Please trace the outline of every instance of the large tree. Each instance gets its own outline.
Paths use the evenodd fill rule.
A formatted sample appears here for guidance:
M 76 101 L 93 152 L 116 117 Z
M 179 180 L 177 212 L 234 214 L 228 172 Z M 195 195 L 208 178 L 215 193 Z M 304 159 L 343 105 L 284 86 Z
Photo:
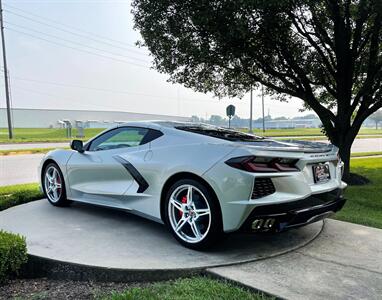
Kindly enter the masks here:
M 154 58 L 154 66 L 158 71 L 169 74 L 169 80 L 201 92 L 212 92 L 218 96 L 240 97 L 250 89 L 251 85 L 264 84 L 268 93 L 282 100 L 291 97 L 302 99 L 307 109 L 313 110 L 320 117 L 327 135 L 332 143 L 339 147 L 341 157 L 345 164 L 345 180 L 349 175 L 349 163 L 351 146 L 364 120 L 382 106 L 382 89 L 381 85 L 382 73 L 382 0 L 230 0 L 133 0 L 133 12 L 136 26 L 143 38 L 142 44 L 148 47 Z

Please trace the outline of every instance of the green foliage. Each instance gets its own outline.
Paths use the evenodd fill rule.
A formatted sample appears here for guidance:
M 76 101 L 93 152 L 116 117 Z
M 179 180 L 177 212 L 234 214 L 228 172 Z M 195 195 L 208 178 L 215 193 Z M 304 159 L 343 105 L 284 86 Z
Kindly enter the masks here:
M 161 300 L 192 299 L 196 300 L 213 299 L 229 300 L 234 299 L 244 299 L 259 300 L 274 299 L 259 293 L 254 293 L 226 282 L 219 281 L 203 277 L 193 277 L 195 278 L 180 279 L 173 281 L 153 284 L 149 286 L 129 289 L 122 293 L 115 293 L 110 296 L 105 297 L 104 299 L 116 300 L 139 299 L 156 299 Z
M 38 184 L 35 183 L 31 184 L 24 184 L 8 186 L 0 186 L 0 211 L 14 206 L 43 198 L 44 197 L 42 193 L 39 189 Z
M 5 280 L 8 276 L 16 273 L 20 268 L 27 260 L 27 251 L 25 238 L 19 235 L 13 234 L 0 230 L 0 282 Z
M 354 159 L 351 161 L 352 171 L 357 174 L 363 175 L 369 179 L 371 183 L 361 186 L 349 186 L 345 192 L 345 197 L 347 198 L 347 202 L 342 210 L 336 214 L 335 218 L 341 220 L 373 227 L 380 228 L 382 229 L 382 157 L 377 158 L 370 158 Z

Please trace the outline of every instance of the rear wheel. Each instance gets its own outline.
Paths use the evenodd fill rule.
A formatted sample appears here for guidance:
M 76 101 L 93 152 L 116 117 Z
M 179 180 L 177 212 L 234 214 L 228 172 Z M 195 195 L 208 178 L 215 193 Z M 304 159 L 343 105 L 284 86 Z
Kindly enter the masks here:
M 189 248 L 196 249 L 204 249 L 209 247 L 219 240 L 222 234 L 222 226 L 220 209 L 214 197 L 207 187 L 197 181 L 189 179 L 176 181 L 168 191 L 166 199 L 166 221 L 167 225 L 174 236 L 181 244 Z
M 70 201 L 66 199 L 66 194 L 64 178 L 62 173 L 56 163 L 50 163 L 44 168 L 43 181 L 43 189 L 46 197 L 51 204 L 57 206 L 66 206 L 70 204 Z

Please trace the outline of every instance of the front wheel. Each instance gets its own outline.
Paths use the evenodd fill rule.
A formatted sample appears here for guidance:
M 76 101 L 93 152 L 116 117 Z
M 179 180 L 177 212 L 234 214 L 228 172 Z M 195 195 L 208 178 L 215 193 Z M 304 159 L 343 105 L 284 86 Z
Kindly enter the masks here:
M 176 181 L 169 190 L 166 197 L 166 221 L 167 225 L 174 236 L 181 244 L 189 248 L 200 250 L 210 247 L 221 238 L 222 232 L 222 226 L 220 208 L 216 200 L 207 187 L 197 181 L 188 179 Z
M 66 206 L 70 204 L 70 201 L 66 199 L 66 195 L 65 184 L 63 175 L 61 171 L 56 163 L 50 163 L 44 168 L 43 179 L 43 188 L 45 195 L 50 203 L 55 206 Z

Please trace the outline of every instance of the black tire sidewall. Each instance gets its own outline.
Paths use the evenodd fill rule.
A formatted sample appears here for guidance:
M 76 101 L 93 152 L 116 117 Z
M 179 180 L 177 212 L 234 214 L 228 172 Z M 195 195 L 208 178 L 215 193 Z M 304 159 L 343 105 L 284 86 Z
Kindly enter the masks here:
M 64 178 L 63 173 L 62 173 L 60 168 L 57 164 L 52 162 L 52 163 L 47 164 L 44 168 L 42 180 L 42 185 L 45 196 L 50 203 L 55 206 L 66 206 L 70 205 L 70 201 L 67 200 L 66 195 L 66 187 Z M 45 175 L 47 170 L 52 166 L 56 168 L 57 172 L 58 171 L 61 178 L 61 182 L 62 188 L 61 187 L 62 193 L 61 191 L 60 199 L 56 202 L 52 202 L 47 195 L 45 185 Z
M 186 247 L 196 250 L 204 250 L 210 248 L 220 240 L 223 232 L 221 212 L 220 207 L 215 195 L 203 184 L 193 179 L 181 179 L 174 183 L 169 189 L 166 194 L 165 203 L 165 213 L 164 211 L 166 225 L 173 235 L 177 241 Z M 172 227 L 169 219 L 168 210 L 169 200 L 171 195 L 175 190 L 178 186 L 188 184 L 196 187 L 203 193 L 207 200 L 210 207 L 211 215 L 211 223 L 209 231 L 206 237 L 201 241 L 197 243 L 189 243 L 180 238 L 175 232 Z

